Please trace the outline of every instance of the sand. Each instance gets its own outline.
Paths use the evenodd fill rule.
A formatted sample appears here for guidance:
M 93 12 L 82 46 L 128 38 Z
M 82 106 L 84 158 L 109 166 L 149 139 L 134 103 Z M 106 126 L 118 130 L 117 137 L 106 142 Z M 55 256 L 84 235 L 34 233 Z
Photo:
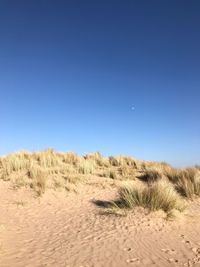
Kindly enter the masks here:
M 105 214 L 105 208 L 96 205 L 95 201 L 111 200 L 116 197 L 117 187 L 103 181 L 99 178 L 88 180 L 87 184 L 79 186 L 78 193 L 68 192 L 57 192 L 47 191 L 41 198 L 35 197 L 31 190 L 23 189 L 14 190 L 8 182 L 0 181 L 0 193 L 1 197 L 0 208 L 0 267 L 42 267 L 46 266 L 85 267 L 92 267 L 159 266 L 200 266 L 200 201 L 194 201 L 190 203 L 186 214 L 179 216 L 173 221 L 165 221 L 163 213 L 159 212 L 149 214 L 140 207 L 128 213 L 126 217 Z

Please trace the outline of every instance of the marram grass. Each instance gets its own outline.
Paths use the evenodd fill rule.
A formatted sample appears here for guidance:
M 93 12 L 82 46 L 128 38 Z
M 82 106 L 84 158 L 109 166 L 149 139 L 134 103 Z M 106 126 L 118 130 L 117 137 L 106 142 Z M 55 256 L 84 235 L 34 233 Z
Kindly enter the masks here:
M 115 208 L 126 209 L 134 208 L 136 206 L 141 206 L 152 211 L 161 209 L 168 213 L 173 210 L 177 210 L 182 211 L 184 207 L 185 199 L 192 199 L 200 196 L 200 171 L 199 166 L 185 169 L 176 169 L 165 163 L 149 162 L 141 161 L 127 156 L 109 157 L 104 157 L 98 152 L 81 156 L 71 152 L 65 153 L 58 153 L 51 149 L 48 149 L 43 151 L 30 153 L 25 151 L 19 152 L 5 156 L 0 157 L 0 179 L 6 181 L 10 181 L 14 188 L 28 187 L 34 190 L 38 195 L 42 195 L 49 189 L 57 190 L 76 191 L 77 184 L 84 181 L 88 176 L 99 176 L 99 179 L 109 179 L 129 181 L 139 180 L 145 186 L 137 187 L 132 183 L 119 189 L 119 196 L 118 200 L 114 202 Z
M 140 206 L 147 209 L 151 211 L 162 210 L 168 213 L 175 209 L 179 211 L 183 211 L 185 206 L 182 198 L 177 192 L 171 183 L 166 180 L 161 180 L 145 187 L 137 187 L 132 184 L 123 186 L 119 190 L 119 198 L 115 202 L 115 207 L 116 205 L 120 208 L 124 208 L 131 209 L 137 206 Z

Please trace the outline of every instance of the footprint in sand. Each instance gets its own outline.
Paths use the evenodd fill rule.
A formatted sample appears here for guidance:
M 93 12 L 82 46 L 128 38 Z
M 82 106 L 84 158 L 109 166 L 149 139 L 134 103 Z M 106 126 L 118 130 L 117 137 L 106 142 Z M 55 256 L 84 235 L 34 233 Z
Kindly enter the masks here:
M 133 250 L 129 247 L 122 249 L 125 251 L 129 251 Z
M 164 248 L 160 250 L 169 255 L 177 254 L 175 253 L 177 252 L 173 249 L 166 249 Z M 167 258 L 168 262 L 173 263 L 171 262 L 175 263 L 179 263 L 178 259 L 174 258 L 168 258 L 168 260 Z
M 182 234 L 182 235 L 179 236 L 182 238 L 182 242 L 189 245 L 192 245 L 192 242 L 185 237 L 186 236 Z
M 172 262 L 177 263 L 179 262 L 178 259 L 170 258 L 167 260 L 172 263 Z
M 187 244 L 191 244 L 191 241 L 187 240 L 185 240 L 183 241 Z
M 195 257 L 192 259 L 193 263 L 193 264 L 200 263 L 200 248 L 193 247 L 192 250 L 195 254 Z
M 196 254 L 200 254 L 200 248 L 194 247 L 193 246 L 192 251 Z
M 139 258 L 133 258 L 131 259 L 127 259 L 126 262 L 129 263 L 138 263 L 140 261 Z
M 192 246 L 192 242 L 189 240 L 183 235 L 181 235 L 182 241 L 183 242 L 188 245 L 189 245 L 192 251 L 195 255 L 195 257 L 190 259 L 188 259 L 188 260 L 184 265 L 184 266 L 188 266 L 188 267 L 198 264 L 196 263 L 200 263 L 200 248 L 198 247 L 194 247 Z
M 162 251 L 168 254 L 175 254 L 177 252 L 173 249 L 161 249 Z

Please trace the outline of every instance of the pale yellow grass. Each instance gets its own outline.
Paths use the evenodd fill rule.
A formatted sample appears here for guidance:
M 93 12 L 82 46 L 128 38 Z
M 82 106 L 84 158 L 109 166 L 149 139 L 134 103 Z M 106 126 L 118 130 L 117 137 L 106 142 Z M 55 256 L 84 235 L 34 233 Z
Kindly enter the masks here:
M 168 192 L 173 189 L 178 194 L 185 197 L 190 198 L 200 195 L 200 170 L 197 168 L 179 169 L 175 169 L 166 163 L 149 162 L 141 161 L 125 156 L 117 156 L 104 157 L 98 152 L 81 156 L 71 152 L 65 153 L 57 153 L 52 149 L 48 149 L 43 151 L 30 153 L 25 151 L 15 153 L 0 158 L 0 179 L 11 181 L 14 188 L 18 188 L 24 186 L 32 188 L 38 195 L 42 195 L 47 189 L 62 190 L 75 190 L 78 182 L 84 182 L 86 177 L 91 176 L 95 176 L 104 177 L 117 180 L 136 180 L 137 177 L 145 183 L 147 184 L 150 195 L 147 201 L 156 194 L 150 194 L 154 189 L 154 192 L 158 185 L 166 195 L 166 186 L 161 186 L 158 182 L 168 179 L 170 186 Z M 156 186 L 151 184 L 157 182 Z M 142 194 L 146 194 L 146 190 Z
M 125 185 L 121 186 L 118 193 L 119 195 L 118 199 L 112 202 L 112 208 L 114 209 L 114 213 L 116 213 L 117 209 L 132 209 L 138 206 L 142 207 L 151 211 L 163 210 L 168 216 L 175 210 L 182 212 L 185 208 L 185 202 L 181 196 L 177 192 L 171 183 L 165 179 L 153 183 L 146 186 L 137 186 L 132 183 L 126 183 Z

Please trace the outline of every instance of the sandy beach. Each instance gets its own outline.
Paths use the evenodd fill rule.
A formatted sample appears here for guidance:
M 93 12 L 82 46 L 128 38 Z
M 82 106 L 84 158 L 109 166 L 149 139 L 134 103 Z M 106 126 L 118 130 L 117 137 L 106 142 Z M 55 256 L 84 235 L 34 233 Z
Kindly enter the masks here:
M 100 267 L 151 266 L 200 266 L 200 239 L 199 235 L 200 201 L 194 201 L 190 203 L 187 213 L 172 221 L 166 221 L 161 211 L 149 214 L 141 208 L 137 208 L 126 216 L 120 216 L 105 214 L 105 208 L 99 206 L 95 203 L 99 201 L 111 200 L 116 194 L 116 187 L 111 182 L 92 177 L 85 185 L 80 186 L 77 193 L 56 192 L 50 191 L 45 193 L 41 198 L 35 197 L 32 191 L 23 188 L 14 191 L 8 182 L 0 182 L 1 199 L 0 206 L 1 213 L 0 222 L 0 267 L 14 267 L 39 267 L 48 266 L 71 267 Z

